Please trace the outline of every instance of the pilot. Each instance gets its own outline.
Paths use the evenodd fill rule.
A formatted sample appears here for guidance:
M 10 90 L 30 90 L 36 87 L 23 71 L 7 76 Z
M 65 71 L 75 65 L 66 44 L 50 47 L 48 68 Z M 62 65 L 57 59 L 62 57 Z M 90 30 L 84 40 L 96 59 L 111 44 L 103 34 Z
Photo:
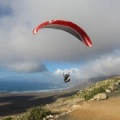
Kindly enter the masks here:
M 63 73 L 64 81 L 65 83 L 70 81 L 70 72 L 66 73 Z

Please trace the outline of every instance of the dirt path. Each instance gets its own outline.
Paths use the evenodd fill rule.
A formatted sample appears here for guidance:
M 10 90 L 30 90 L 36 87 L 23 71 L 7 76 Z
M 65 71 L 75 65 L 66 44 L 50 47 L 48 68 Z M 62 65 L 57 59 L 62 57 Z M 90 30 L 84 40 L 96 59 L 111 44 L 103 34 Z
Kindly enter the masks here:
M 84 103 L 80 109 L 76 110 L 73 112 L 58 119 L 59 120 L 120 120 L 120 97 L 116 97 L 114 98 L 110 98 L 106 100 L 102 101 L 93 101 L 85 103 Z

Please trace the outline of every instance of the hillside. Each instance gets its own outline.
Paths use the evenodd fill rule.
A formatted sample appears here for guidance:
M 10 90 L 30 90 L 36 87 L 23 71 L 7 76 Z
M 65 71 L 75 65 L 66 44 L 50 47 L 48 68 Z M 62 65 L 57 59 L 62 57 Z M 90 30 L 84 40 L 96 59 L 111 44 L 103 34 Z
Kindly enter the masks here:
M 29 110 L 28 112 L 18 116 L 13 117 L 14 120 L 20 120 L 20 119 L 24 120 L 28 120 L 27 117 L 28 116 L 32 113 L 31 118 L 33 118 L 36 116 L 40 117 L 39 116 L 37 112 L 40 110 L 44 112 L 44 117 L 40 119 L 43 120 L 55 120 L 53 119 L 60 120 L 80 120 L 78 119 L 87 120 L 95 120 L 93 119 L 102 120 L 102 119 L 109 120 L 116 120 L 120 119 L 120 113 L 119 115 L 120 105 L 120 101 L 119 103 L 120 97 L 120 76 L 116 76 L 118 77 L 114 77 L 98 82 L 97 81 L 94 85 L 88 86 L 88 87 L 84 89 L 79 91 L 73 95 L 63 98 L 59 98 L 54 102 L 50 104 L 45 105 L 44 108 L 46 109 L 41 109 L 41 107 L 33 108 L 35 110 Z M 29 120 L 39 120 L 37 119 L 30 119 L 29 117 Z M 34 112 L 34 116 L 33 114 Z

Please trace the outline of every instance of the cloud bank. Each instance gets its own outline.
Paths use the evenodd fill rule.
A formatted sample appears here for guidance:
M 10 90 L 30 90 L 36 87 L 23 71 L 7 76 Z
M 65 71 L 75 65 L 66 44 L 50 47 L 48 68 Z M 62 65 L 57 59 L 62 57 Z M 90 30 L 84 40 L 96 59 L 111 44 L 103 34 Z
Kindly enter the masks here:
M 64 71 L 62 70 L 58 69 L 54 74 L 56 75 L 60 75 L 65 71 L 69 71 L 71 72 L 72 78 L 72 79 L 77 80 L 88 80 L 92 78 L 96 78 L 105 77 L 116 75 L 120 75 L 120 55 L 119 57 L 120 51 L 115 51 L 111 56 L 111 54 L 103 56 L 99 57 L 101 58 L 94 59 L 94 62 L 93 60 L 88 63 L 87 64 L 80 68 L 71 68 L 70 70 L 66 69 Z
M 60 61 L 72 63 L 82 64 L 82 67 L 72 68 L 70 69 L 71 73 L 77 79 L 85 78 L 86 79 L 92 77 L 103 76 L 110 75 L 119 74 L 120 70 L 119 68 L 120 56 L 119 52 L 120 40 L 119 41 L 120 35 L 120 26 L 119 22 L 120 18 L 119 10 L 120 12 L 120 1 L 116 0 L 112 1 L 104 0 L 98 1 L 100 0 L 90 0 L 92 1 L 84 0 L 75 0 L 77 1 L 69 0 L 65 0 L 67 1 L 62 0 L 58 1 L 54 0 L 50 1 L 49 0 L 43 1 L 36 0 L 34 1 L 24 0 L 24 2 L 20 0 L 15 1 L 13 0 L 8 0 L 4 1 L 0 1 L 0 62 L 0 66 L 3 66 L 13 70 L 25 72 L 36 72 L 47 71 L 47 66 L 45 62 L 54 61 L 59 63 Z M 93 48 L 88 48 L 82 43 L 74 37 L 66 32 L 55 30 L 47 29 L 41 30 L 38 34 L 34 36 L 31 31 L 41 22 L 51 19 L 63 19 L 72 21 L 81 26 L 87 33 L 93 41 Z M 54 72 L 58 73 L 58 69 Z
M 22 72 L 32 73 L 35 72 L 47 72 L 47 69 L 44 64 L 30 63 L 16 63 L 12 64 L 8 64 L 8 66 L 7 67 L 15 71 Z

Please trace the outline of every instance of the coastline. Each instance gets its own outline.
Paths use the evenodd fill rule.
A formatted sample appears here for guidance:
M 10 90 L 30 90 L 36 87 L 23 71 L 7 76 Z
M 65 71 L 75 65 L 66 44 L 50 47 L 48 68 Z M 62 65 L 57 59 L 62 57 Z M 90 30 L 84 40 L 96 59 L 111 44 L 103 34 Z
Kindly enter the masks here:
M 59 98 L 64 98 L 72 95 L 76 93 L 77 91 L 76 89 L 72 88 L 66 88 L 68 89 L 64 88 L 66 89 L 54 89 L 49 91 L 49 90 L 34 91 L 18 92 L 0 92 L 0 118 L 2 118 L 6 116 L 9 116 L 23 113 L 29 109 L 29 108 L 38 106 L 43 105 L 49 104 L 54 102 Z
M 29 91 L 31 90 L 25 91 L 9 91 L 11 92 L 7 91 L 0 91 L 0 95 L 2 93 L 6 94 L 7 92 L 7 94 L 18 93 L 41 93 L 45 92 L 43 93 L 48 92 L 55 92 L 66 91 L 74 89 L 73 87 L 66 87 L 64 88 L 60 88 L 56 89 L 58 88 L 53 89 L 49 89 L 39 90 L 35 90 Z

